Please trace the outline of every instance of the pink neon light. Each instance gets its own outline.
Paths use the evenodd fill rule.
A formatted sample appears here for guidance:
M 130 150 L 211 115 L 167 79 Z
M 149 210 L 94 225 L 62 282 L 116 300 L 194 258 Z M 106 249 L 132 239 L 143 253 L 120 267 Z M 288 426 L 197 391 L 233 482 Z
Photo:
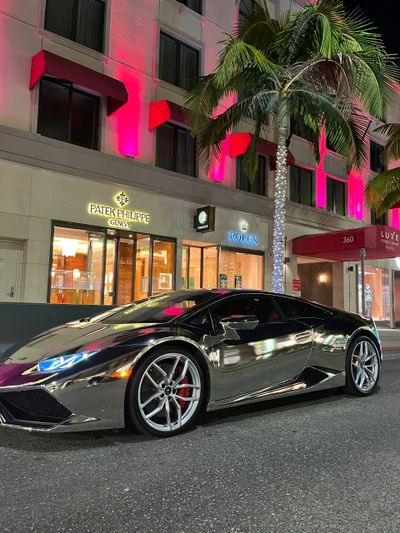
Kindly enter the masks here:
M 389 224 L 396 229 L 400 229 L 400 204 L 396 204 L 396 206 L 390 210 L 389 215 Z M 388 166 L 389 169 L 394 168 L 396 168 L 400 166 L 400 160 L 395 160 L 397 161 L 391 161 Z M 400 90 L 398 86 L 396 86 L 396 90 L 400 93 Z
M 229 158 L 232 161 L 230 158 L 230 135 L 226 135 L 228 136 L 221 142 L 221 151 L 218 159 L 212 160 L 210 165 L 209 176 L 211 180 L 219 183 L 223 183 L 225 179 L 225 173 Z
M 326 190 L 327 188 L 327 175 L 325 171 L 325 157 L 327 152 L 326 141 L 326 133 L 325 128 L 323 128 L 320 136 L 319 143 L 320 161 L 317 165 L 316 170 L 316 208 L 326 208 L 327 204 Z
M 250 144 L 253 136 L 249 133 L 233 133 L 230 137 L 231 141 L 230 152 L 230 158 L 234 158 L 239 156 L 245 154 Z
M 348 176 L 348 209 L 349 215 L 358 219 L 358 220 L 362 220 L 364 215 L 364 170 L 359 171 L 352 169 Z
M 143 98 L 144 91 L 143 86 L 143 80 L 140 75 L 122 66 L 121 65 L 119 78 L 123 80 L 129 95 L 128 103 L 116 112 L 116 123 L 118 150 L 123 156 L 138 158 L 140 155 L 143 138 L 146 131 L 141 123 L 144 109 Z

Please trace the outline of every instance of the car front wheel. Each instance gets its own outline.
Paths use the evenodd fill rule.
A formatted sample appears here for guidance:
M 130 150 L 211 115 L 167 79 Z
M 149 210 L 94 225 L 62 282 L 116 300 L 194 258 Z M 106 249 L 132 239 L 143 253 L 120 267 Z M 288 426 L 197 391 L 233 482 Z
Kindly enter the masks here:
M 355 339 L 350 346 L 347 357 L 346 368 L 346 391 L 351 394 L 361 396 L 365 396 L 373 393 L 377 389 L 380 374 L 381 358 L 378 349 L 372 340 L 368 337 L 363 336 Z
M 202 369 L 194 356 L 188 351 L 180 347 L 170 346 L 158 349 L 145 356 L 135 369 L 127 393 L 127 415 L 135 428 L 140 432 L 166 437 L 176 434 L 190 427 L 195 421 L 202 407 L 204 396 L 205 383 Z

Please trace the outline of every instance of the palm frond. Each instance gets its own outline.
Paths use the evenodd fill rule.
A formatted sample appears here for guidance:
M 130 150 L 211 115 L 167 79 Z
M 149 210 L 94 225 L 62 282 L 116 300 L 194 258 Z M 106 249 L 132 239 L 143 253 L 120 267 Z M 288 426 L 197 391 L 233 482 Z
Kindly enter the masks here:
M 396 123 L 389 123 L 378 127 L 375 131 L 383 134 L 388 136 L 386 144 L 383 155 L 385 161 L 387 162 L 400 159 L 400 124 Z
M 368 184 L 365 189 L 366 201 L 368 207 L 379 215 L 384 214 L 394 206 L 400 202 L 400 166 L 386 171 L 374 177 Z

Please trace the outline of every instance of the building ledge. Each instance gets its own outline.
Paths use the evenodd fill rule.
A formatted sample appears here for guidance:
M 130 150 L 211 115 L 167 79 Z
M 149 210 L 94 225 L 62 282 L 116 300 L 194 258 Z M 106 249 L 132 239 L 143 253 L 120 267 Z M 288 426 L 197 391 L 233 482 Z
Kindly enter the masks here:
M 206 180 L 187 176 L 146 165 L 119 156 L 91 150 L 6 126 L 0 124 L 0 158 L 11 161 L 92 180 L 123 185 L 191 202 L 200 205 L 210 204 L 219 207 L 238 211 L 272 220 L 274 203 L 272 198 L 255 195 Z M 328 230 L 358 227 L 363 224 L 350 218 L 338 217 L 325 211 L 288 202 L 287 223 L 306 225 Z

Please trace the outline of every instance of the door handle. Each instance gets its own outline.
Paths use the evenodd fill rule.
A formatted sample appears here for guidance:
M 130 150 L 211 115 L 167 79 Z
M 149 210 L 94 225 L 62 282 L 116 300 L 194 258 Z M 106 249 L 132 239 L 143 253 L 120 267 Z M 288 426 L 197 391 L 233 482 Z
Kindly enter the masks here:
M 295 340 L 298 342 L 311 340 L 312 336 L 311 332 L 303 332 L 295 335 Z
M 11 286 L 10 291 L 11 292 L 5 293 L 12 298 L 14 297 L 15 293 L 15 287 L 13 286 Z

